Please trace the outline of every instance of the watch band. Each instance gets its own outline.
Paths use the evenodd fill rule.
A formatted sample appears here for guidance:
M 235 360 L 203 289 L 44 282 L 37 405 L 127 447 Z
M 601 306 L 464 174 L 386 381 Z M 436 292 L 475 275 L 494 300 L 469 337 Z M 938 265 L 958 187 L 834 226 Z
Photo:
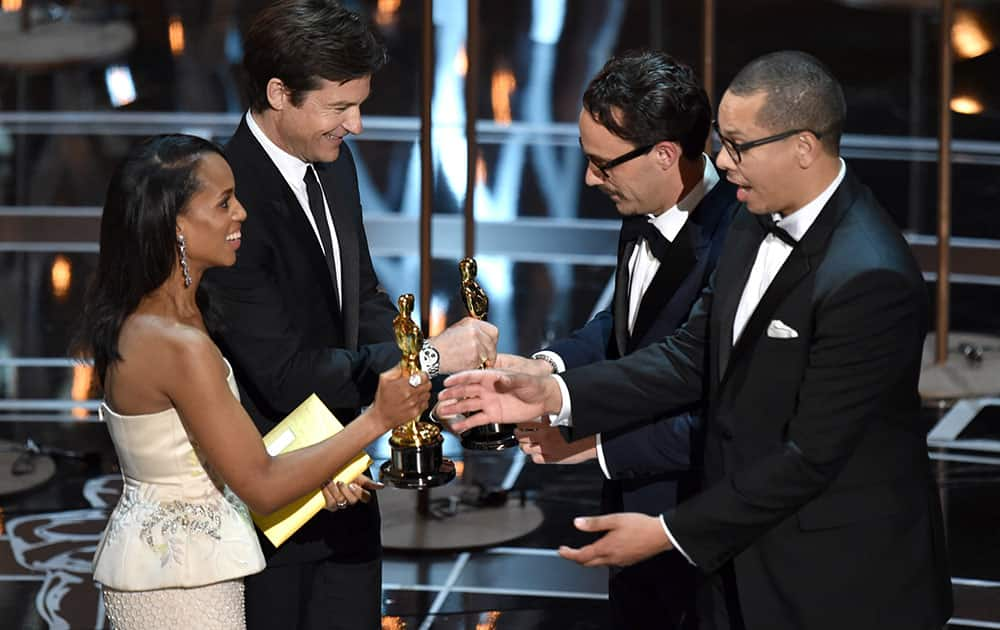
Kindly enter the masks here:
M 432 378 L 437 376 L 440 371 L 440 353 L 428 340 L 424 340 L 419 355 L 419 360 L 421 365 L 421 369 L 425 372 Z

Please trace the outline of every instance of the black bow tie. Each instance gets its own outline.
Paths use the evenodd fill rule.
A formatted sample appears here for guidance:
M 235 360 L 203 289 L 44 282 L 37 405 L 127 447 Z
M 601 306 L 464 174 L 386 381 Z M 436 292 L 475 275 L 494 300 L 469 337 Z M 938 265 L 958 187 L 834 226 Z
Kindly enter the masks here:
M 768 233 L 772 234 L 790 246 L 795 247 L 798 241 L 783 228 L 777 225 L 770 215 L 757 215 L 757 219 L 763 229 Z
M 640 237 L 645 240 L 652 254 L 662 263 L 666 258 L 671 243 L 664 236 L 645 216 L 634 216 L 623 219 L 622 234 L 624 242 L 637 241 Z

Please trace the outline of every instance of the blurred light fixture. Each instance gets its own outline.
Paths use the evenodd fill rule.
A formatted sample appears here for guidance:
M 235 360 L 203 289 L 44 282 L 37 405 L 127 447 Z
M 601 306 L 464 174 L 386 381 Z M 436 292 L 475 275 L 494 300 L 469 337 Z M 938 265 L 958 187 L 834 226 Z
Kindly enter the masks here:
M 981 114 L 984 110 L 984 106 L 982 102 L 975 98 L 970 96 L 954 96 L 950 102 L 950 109 L 954 112 L 961 114 L 972 115 Z
M 401 4 L 401 0 L 378 0 L 374 20 L 377 25 L 385 27 L 391 25 L 396 21 Z
M 58 254 L 53 261 L 50 272 L 52 290 L 54 295 L 58 300 L 62 301 L 68 296 L 72 278 L 72 265 L 70 261 L 65 255 Z
M 19 11 L 22 7 L 22 0 L 2 0 L 0 3 L 0 9 L 4 12 L 12 12 Z
M 396 616 L 383 616 L 381 623 L 381 630 L 406 630 L 407 626 L 404 620 Z
M 456 73 L 463 78 L 467 75 L 469 63 L 466 49 L 464 44 L 458 51 L 453 62 L 453 68 Z
M 958 10 L 955 14 L 951 32 L 953 49 L 959 58 L 966 59 L 980 56 L 991 50 L 994 45 L 982 25 L 976 14 L 968 10 Z
M 475 180 L 477 185 L 485 185 L 488 176 L 486 163 L 481 153 L 477 155 L 476 165 Z
M 508 68 L 499 68 L 492 74 L 491 85 L 491 100 L 494 116 L 494 121 L 502 125 L 508 125 L 512 122 L 511 103 L 511 95 L 516 87 L 516 79 L 512 71 Z
M 175 57 L 183 54 L 185 47 L 185 34 L 183 22 L 178 15 L 174 15 L 169 18 L 168 35 L 169 45 L 172 53 Z
M 105 73 L 105 82 L 112 105 L 116 107 L 121 107 L 129 104 L 135 101 L 136 97 L 136 91 L 130 68 L 125 65 L 114 65 L 106 68 Z
M 73 379 L 71 389 L 71 399 L 77 401 L 84 401 L 89 399 L 90 394 L 93 381 L 93 365 L 75 364 L 73 370 Z M 84 419 L 88 417 L 89 413 L 84 407 L 74 407 L 71 411 L 72 417 L 80 419 Z
M 498 622 L 501 615 L 501 611 L 488 611 L 481 614 L 480 620 L 476 626 L 476 630 L 495 630 Z
M 431 300 L 430 315 L 428 326 L 428 336 L 433 337 L 439 335 L 445 330 L 447 323 L 447 318 L 446 309 L 441 299 L 434 295 Z
M 456 472 L 456 477 L 460 479 L 462 478 L 464 471 L 464 461 L 460 460 L 456 460 L 454 461 Z

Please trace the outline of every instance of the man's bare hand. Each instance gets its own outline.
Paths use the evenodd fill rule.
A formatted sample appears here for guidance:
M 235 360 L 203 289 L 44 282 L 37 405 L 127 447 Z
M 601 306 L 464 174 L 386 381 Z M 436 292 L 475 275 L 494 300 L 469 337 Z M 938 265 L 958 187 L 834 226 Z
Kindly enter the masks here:
M 672 545 L 663 528 L 659 517 L 636 513 L 617 513 L 594 517 L 579 517 L 574 520 L 574 524 L 580 531 L 595 532 L 609 532 L 593 543 L 578 549 L 562 546 L 558 550 L 559 556 L 587 567 L 600 566 L 628 566 L 662 552 L 672 549 Z
M 347 484 L 340 482 L 330 482 L 322 488 L 326 502 L 325 510 L 333 511 L 345 509 L 358 503 L 367 503 L 371 500 L 372 492 L 382 489 L 384 485 L 361 474 L 353 481 Z
M 460 433 L 474 427 L 492 423 L 510 423 L 541 422 L 541 416 L 559 411 L 562 403 L 560 388 L 552 377 L 539 377 L 491 369 L 487 370 L 472 370 L 450 376 L 445 382 L 445 388 L 439 395 L 438 413 L 445 417 L 461 414 L 466 418 L 451 425 L 452 430 Z
M 497 327 L 487 322 L 467 317 L 450 326 L 438 335 L 428 340 L 440 352 L 440 372 L 447 374 L 470 369 L 476 369 L 485 364 L 492 367 L 496 359 L 496 348 L 499 332 Z
M 498 353 L 494 367 L 505 370 L 527 374 L 543 376 L 552 374 L 553 370 L 552 365 L 546 361 L 541 359 L 533 359 L 511 354 Z
M 558 427 L 543 426 L 539 427 L 537 422 L 519 426 L 515 432 L 518 439 L 521 450 L 530 457 L 535 464 L 576 464 L 597 458 L 596 437 L 593 436 L 567 443 Z

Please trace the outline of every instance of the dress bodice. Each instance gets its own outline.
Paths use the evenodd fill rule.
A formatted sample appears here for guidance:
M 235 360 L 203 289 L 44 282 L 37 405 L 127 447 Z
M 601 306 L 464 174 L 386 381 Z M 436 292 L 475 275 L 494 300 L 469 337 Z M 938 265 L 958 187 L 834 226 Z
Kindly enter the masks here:
M 94 580 L 120 590 L 133 590 L 201 586 L 258 572 L 264 568 L 264 560 L 247 507 L 224 483 L 200 453 L 196 443 L 186 430 L 175 408 L 148 414 L 122 416 L 103 403 L 99 415 L 107 425 L 120 463 L 124 483 L 122 496 L 112 513 L 94 558 Z M 235 380 L 230 366 L 227 380 L 232 393 L 238 397 Z

